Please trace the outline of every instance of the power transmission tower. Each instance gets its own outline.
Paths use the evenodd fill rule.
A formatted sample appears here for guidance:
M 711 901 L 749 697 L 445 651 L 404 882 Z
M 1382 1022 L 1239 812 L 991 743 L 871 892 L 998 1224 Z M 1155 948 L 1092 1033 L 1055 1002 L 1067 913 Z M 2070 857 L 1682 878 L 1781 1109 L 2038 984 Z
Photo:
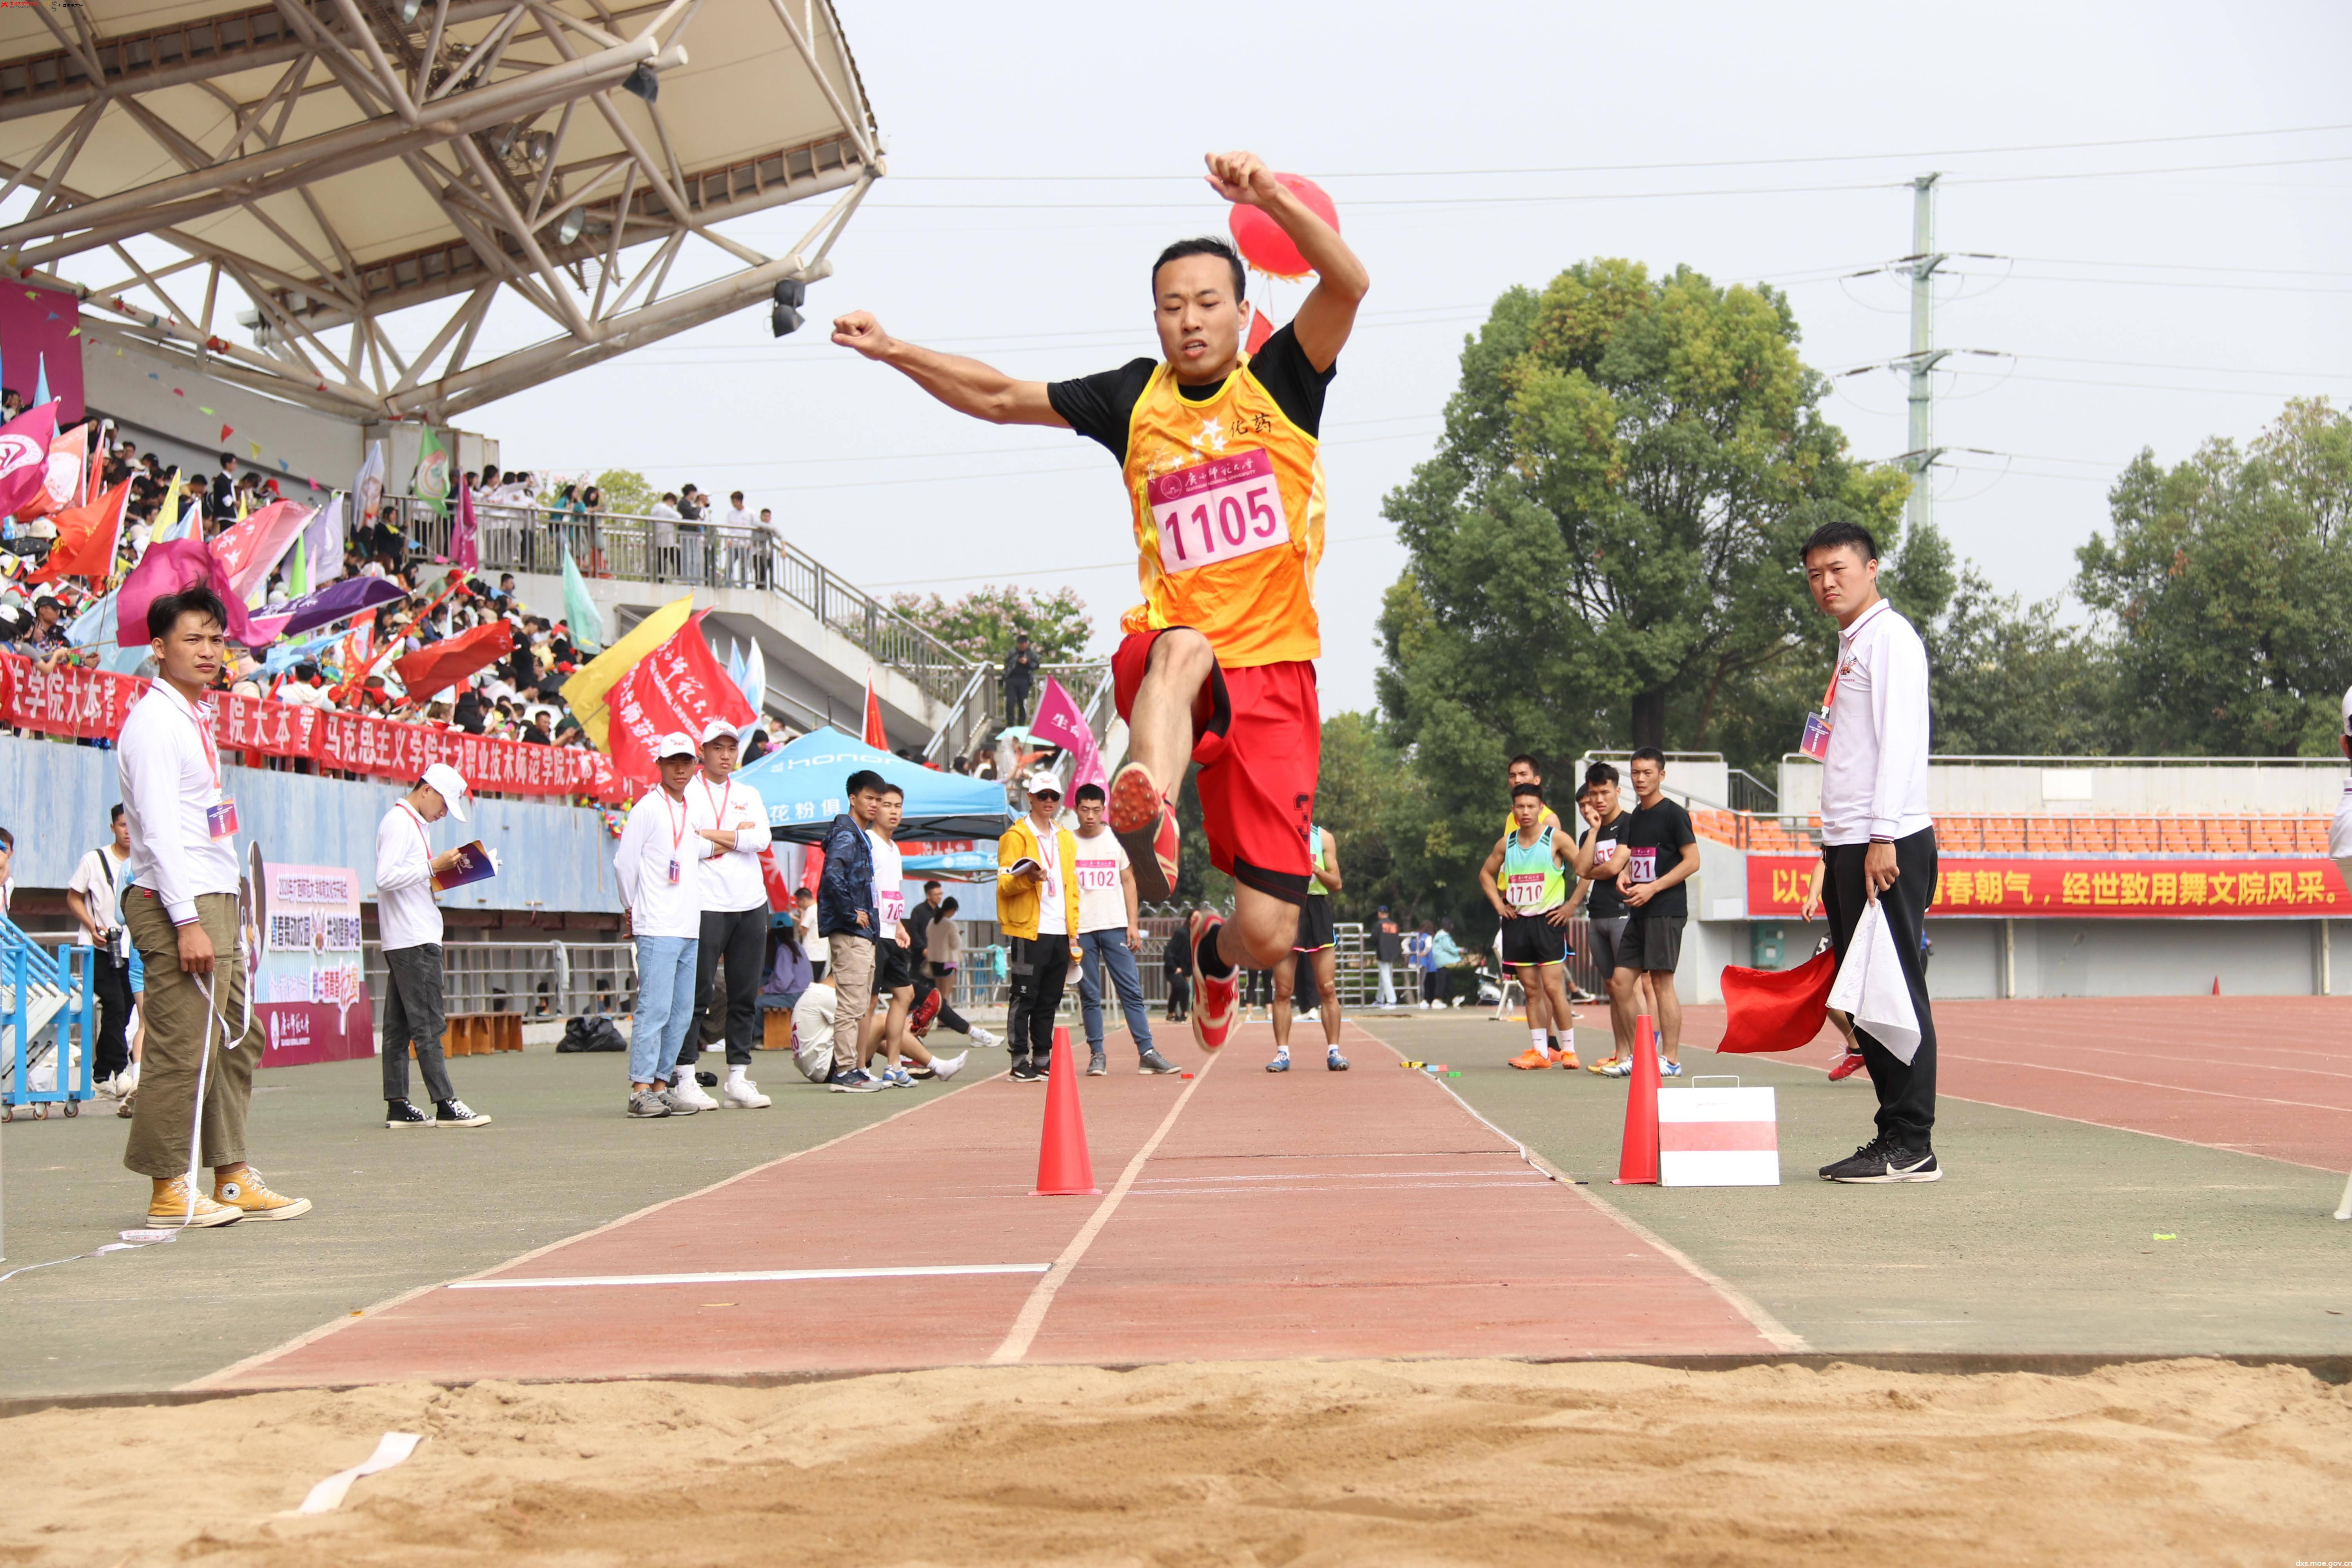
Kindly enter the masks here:
M 1914 479 L 1906 513 L 1906 537 L 1912 537 L 1933 522 L 1929 469 L 1946 449 L 1934 446 L 1932 373 L 1949 351 L 1933 347 L 1933 275 L 1948 256 L 1934 251 L 1934 195 L 1940 174 L 1931 173 L 1914 179 L 1915 206 L 1912 254 L 1897 263 L 1911 280 L 1910 347 L 1903 361 L 1908 371 L 1909 447 L 1900 461 Z

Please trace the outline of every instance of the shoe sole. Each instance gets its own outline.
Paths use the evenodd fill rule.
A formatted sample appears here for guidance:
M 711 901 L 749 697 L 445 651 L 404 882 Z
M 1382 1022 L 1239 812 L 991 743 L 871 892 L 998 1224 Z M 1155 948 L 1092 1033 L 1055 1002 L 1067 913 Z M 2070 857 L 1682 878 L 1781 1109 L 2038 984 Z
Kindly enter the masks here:
M 413 1122 L 387 1120 L 384 1124 L 387 1130 L 398 1130 L 410 1128 L 431 1127 L 436 1124 L 428 1119 L 424 1121 Z
M 667 1119 L 671 1113 L 666 1110 L 649 1112 L 632 1110 L 625 1112 L 626 1119 L 635 1120 L 653 1120 Z
M 1327 1069 L 1331 1071 L 1341 1072 L 1349 1070 L 1351 1064 L 1345 1061 L 1333 1062 L 1327 1059 Z
M 1181 1069 L 1172 1063 L 1165 1067 L 1158 1068 L 1139 1065 L 1139 1074 L 1142 1076 L 1168 1076 L 1179 1073 Z
M 231 1209 L 225 1215 L 198 1214 L 191 1219 L 184 1209 L 168 1215 L 150 1213 L 147 1216 L 147 1227 L 159 1229 L 210 1228 L 235 1223 L 245 1216 L 243 1211 Z
M 1935 1171 L 1906 1173 L 1891 1172 L 1879 1175 L 1828 1176 L 1823 1179 L 1842 1184 L 1889 1184 L 1907 1183 L 1927 1183 L 1939 1181 L 1942 1173 L 1940 1169 Z
M 857 1094 L 877 1092 L 881 1086 L 877 1084 L 862 1086 L 827 1085 L 828 1089 L 833 1092 Z
M 312 1205 L 310 1199 L 297 1198 L 276 1207 L 256 1210 L 238 1210 L 239 1217 L 244 1220 L 265 1221 L 286 1220 L 295 1218 L 310 1212 Z
M 729 1100 L 722 1102 L 725 1109 L 767 1109 L 773 1103 L 770 1098 L 763 1096 L 751 1100 Z
M 1158 829 L 1169 807 L 1164 795 L 1139 763 L 1130 763 L 1121 768 L 1108 791 L 1106 816 L 1115 837 L 1129 856 L 1140 899 L 1159 902 L 1173 896 L 1173 872 L 1160 861 L 1157 844 Z
M 476 1127 L 489 1124 L 494 1119 L 486 1115 L 466 1120 L 436 1121 L 429 1124 L 440 1128 L 458 1129 Z

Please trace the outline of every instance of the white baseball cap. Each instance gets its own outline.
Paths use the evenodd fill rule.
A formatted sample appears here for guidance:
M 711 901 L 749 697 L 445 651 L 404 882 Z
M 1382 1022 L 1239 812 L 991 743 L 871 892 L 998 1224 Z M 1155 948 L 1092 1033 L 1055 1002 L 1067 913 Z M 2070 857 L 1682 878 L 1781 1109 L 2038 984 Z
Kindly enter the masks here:
M 423 782 L 441 795 L 451 816 L 460 822 L 469 821 L 467 804 L 469 787 L 466 780 L 450 764 L 436 763 L 429 765 L 423 773 Z
M 1061 780 L 1051 770 L 1040 768 L 1033 772 L 1023 783 L 1024 790 L 1031 795 L 1050 792 L 1058 798 L 1065 794 Z
M 707 745 L 721 738 L 730 739 L 738 739 L 738 727 L 729 723 L 722 719 L 714 717 L 706 723 L 700 731 L 699 744 Z
M 655 753 L 657 762 L 673 756 L 698 757 L 696 743 L 682 732 L 672 732 L 662 737 L 656 745 Z

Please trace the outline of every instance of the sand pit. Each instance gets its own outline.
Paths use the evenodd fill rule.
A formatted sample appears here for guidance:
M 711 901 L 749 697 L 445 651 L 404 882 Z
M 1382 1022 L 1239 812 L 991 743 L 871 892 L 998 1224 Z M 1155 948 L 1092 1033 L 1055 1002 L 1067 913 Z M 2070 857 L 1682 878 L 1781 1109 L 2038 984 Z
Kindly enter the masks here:
M 38 1412 L 0 1425 L 0 1561 L 37 1564 L 435 1564 L 500 1560 L 574 1563 L 1559 1563 L 1562 1562 L 2094 1563 L 2141 1561 L 2264 1564 L 2352 1557 L 2352 1395 L 2298 1369 L 2191 1362 L 2133 1364 L 2072 1378 L 2018 1373 L 1954 1376 L 1782 1366 L 1697 1373 L 1617 1363 L 1291 1363 L 1153 1367 L 955 1369 L 757 1390 L 675 1383 L 378 1388 L 257 1394 L 188 1406 Z M 359 1482 L 337 1515 L 284 1518 L 315 1479 L 363 1458 L 389 1428 L 425 1435 L 404 1468 Z

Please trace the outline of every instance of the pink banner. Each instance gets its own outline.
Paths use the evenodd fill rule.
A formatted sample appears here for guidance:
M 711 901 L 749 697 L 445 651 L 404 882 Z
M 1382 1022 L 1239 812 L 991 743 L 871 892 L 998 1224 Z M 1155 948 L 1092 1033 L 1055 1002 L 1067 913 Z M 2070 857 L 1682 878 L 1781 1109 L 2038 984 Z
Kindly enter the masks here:
M 418 724 L 220 693 L 214 698 L 215 742 L 223 751 L 311 759 L 331 769 L 413 783 L 432 762 L 448 763 L 479 790 L 519 795 L 580 795 L 615 803 L 630 797 L 608 756 L 592 752 L 520 742 Z M 66 665 L 44 673 L 22 656 L 0 655 L 0 723 L 45 734 L 112 740 L 150 682 L 131 677 Z
M 61 421 L 69 425 L 85 417 L 83 376 L 77 296 L 10 278 L 7 288 L 0 288 L 0 377 L 31 401 L 44 371 Z
M 1043 739 L 1072 753 L 1075 767 L 1069 783 L 1073 795 L 1079 786 L 1088 784 L 1107 784 L 1107 776 L 1100 759 L 1097 742 L 1074 700 L 1055 679 L 1048 676 L 1029 729 L 1033 737 Z

